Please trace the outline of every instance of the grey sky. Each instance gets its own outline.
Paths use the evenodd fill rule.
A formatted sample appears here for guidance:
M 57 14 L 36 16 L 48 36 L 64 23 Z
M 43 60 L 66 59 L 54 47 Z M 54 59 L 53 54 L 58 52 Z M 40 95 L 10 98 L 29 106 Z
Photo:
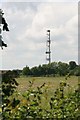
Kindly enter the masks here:
M 78 3 L 76 2 L 60 2 L 54 3 L 56 2 L 51 3 L 47 2 L 48 3 L 30 2 L 32 3 L 22 2 L 24 3 L 18 2 L 14 2 L 10 3 L 8 2 L 6 3 L 2 3 L 2 8 L 5 14 L 6 15 L 4 15 L 9 25 L 10 31 L 9 33 L 5 32 L 3 32 L 3 36 L 4 40 L 8 45 L 8 47 L 3 50 L 4 51 L 0 50 L 0 56 L 2 56 L 2 65 L 0 65 L 0 69 L 21 69 L 25 66 L 27 65 L 31 67 L 37 65 L 46 63 L 46 57 L 45 53 L 46 49 L 46 41 L 47 39 L 46 30 L 49 29 L 51 30 L 51 55 L 51 61 L 59 61 L 68 62 L 71 60 L 75 60 L 77 63 L 78 59 L 78 13 Z M 0 61 L 1 63 L 1 58 Z
M 9 2 L 78 2 L 80 0 L 0 0 L 4 2 L 4 1 Z

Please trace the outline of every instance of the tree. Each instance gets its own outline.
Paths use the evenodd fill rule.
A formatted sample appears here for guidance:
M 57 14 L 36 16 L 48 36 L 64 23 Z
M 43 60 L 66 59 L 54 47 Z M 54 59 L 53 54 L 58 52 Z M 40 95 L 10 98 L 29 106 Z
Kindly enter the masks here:
M 80 65 L 78 66 L 77 67 L 73 69 L 73 75 L 78 76 L 80 76 Z
M 77 65 L 75 61 L 71 61 L 70 60 L 69 65 L 70 70 L 71 70 L 77 67 Z
M 68 74 L 69 70 L 69 67 L 67 63 L 58 62 L 58 73 L 60 76 L 64 76 Z
M 28 66 L 27 66 L 23 68 L 22 73 L 22 74 L 26 76 L 31 75 L 31 72 Z
M 1 34 L 2 30 L 4 31 L 6 31 L 4 30 L 9 31 L 8 25 L 4 17 L 3 16 L 4 14 L 2 10 L 0 8 L 0 45 L 3 50 L 3 46 L 6 47 L 7 47 L 7 43 L 6 45 L 2 39 L 2 35 Z M 3 25 L 3 27 L 1 30 L 1 25 Z
M 38 76 L 39 72 L 38 74 L 38 69 L 36 65 L 35 67 L 33 67 L 31 68 L 31 72 L 33 76 Z
M 43 64 L 42 67 L 43 74 L 44 76 L 47 75 L 48 70 L 47 69 L 47 65 L 45 64 Z
M 20 70 L 16 69 L 18 70 L 12 70 L 11 73 L 14 78 L 16 78 L 20 76 Z
M 50 74 L 53 74 L 55 76 L 57 73 L 58 75 L 58 63 L 57 62 L 53 62 L 49 65 L 50 67 Z

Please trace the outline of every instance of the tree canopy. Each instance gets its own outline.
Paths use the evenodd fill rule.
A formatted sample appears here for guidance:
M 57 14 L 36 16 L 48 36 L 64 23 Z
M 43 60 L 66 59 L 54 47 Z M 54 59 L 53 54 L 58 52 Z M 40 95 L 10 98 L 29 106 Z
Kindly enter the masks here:
M 58 62 L 53 62 L 49 64 L 45 64 L 37 66 L 32 67 L 31 69 L 27 66 L 23 68 L 22 73 L 23 75 L 28 76 L 64 76 L 69 74 L 79 76 L 80 74 L 79 69 L 80 71 L 80 66 L 75 63 L 77 62 L 73 61 L 70 61 L 68 65 L 68 63 Z
M 9 31 L 8 25 L 4 17 L 3 16 L 4 14 L 2 10 L 0 8 L 0 46 L 3 50 L 3 46 L 6 47 L 7 47 L 7 45 L 2 39 L 2 33 L 1 35 L 2 31 Z M 1 28 L 2 25 L 2 30 Z

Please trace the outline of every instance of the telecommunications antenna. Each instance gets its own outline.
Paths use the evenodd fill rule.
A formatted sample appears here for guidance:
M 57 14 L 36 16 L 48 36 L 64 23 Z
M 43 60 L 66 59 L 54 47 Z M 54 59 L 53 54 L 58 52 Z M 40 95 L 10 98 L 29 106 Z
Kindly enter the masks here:
M 47 30 L 47 34 L 48 38 L 46 42 L 46 53 L 45 51 L 46 55 L 46 60 L 49 62 L 47 63 L 51 63 L 51 51 L 50 46 L 51 48 L 50 44 L 51 46 L 50 34 L 50 30 Z

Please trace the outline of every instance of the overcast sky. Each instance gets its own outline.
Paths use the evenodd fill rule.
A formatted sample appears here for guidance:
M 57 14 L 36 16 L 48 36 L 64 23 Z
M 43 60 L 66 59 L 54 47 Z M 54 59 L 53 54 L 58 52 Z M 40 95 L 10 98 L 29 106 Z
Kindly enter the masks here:
M 78 0 L 74 0 L 74 2 L 69 0 L 62 0 L 59 2 L 58 3 L 59 0 L 56 1 L 58 2 L 51 2 L 52 0 L 44 0 L 44 2 L 34 2 L 38 0 L 33 0 L 33 2 L 29 1 L 31 2 L 7 2 L 5 3 L 6 0 L 3 1 L 5 2 L 0 4 L 0 6 L 3 10 L 5 14 L 4 15 L 9 26 L 10 31 L 8 32 L 3 32 L 3 38 L 4 42 L 8 44 L 8 47 L 3 49 L 4 50 L 0 50 L 0 69 L 21 69 L 27 65 L 30 67 L 38 65 L 47 63 L 46 59 L 46 55 L 45 53 L 46 51 L 47 29 L 50 29 L 51 31 L 51 61 L 54 62 L 54 61 L 59 62 L 57 61 L 67 62 L 67 63 L 72 60 L 78 62 Z M 8 1 L 12 1 L 10 0 L 8 0 Z M 29 0 L 25 0 L 27 1 Z M 2 64 L 1 62 L 2 60 Z

